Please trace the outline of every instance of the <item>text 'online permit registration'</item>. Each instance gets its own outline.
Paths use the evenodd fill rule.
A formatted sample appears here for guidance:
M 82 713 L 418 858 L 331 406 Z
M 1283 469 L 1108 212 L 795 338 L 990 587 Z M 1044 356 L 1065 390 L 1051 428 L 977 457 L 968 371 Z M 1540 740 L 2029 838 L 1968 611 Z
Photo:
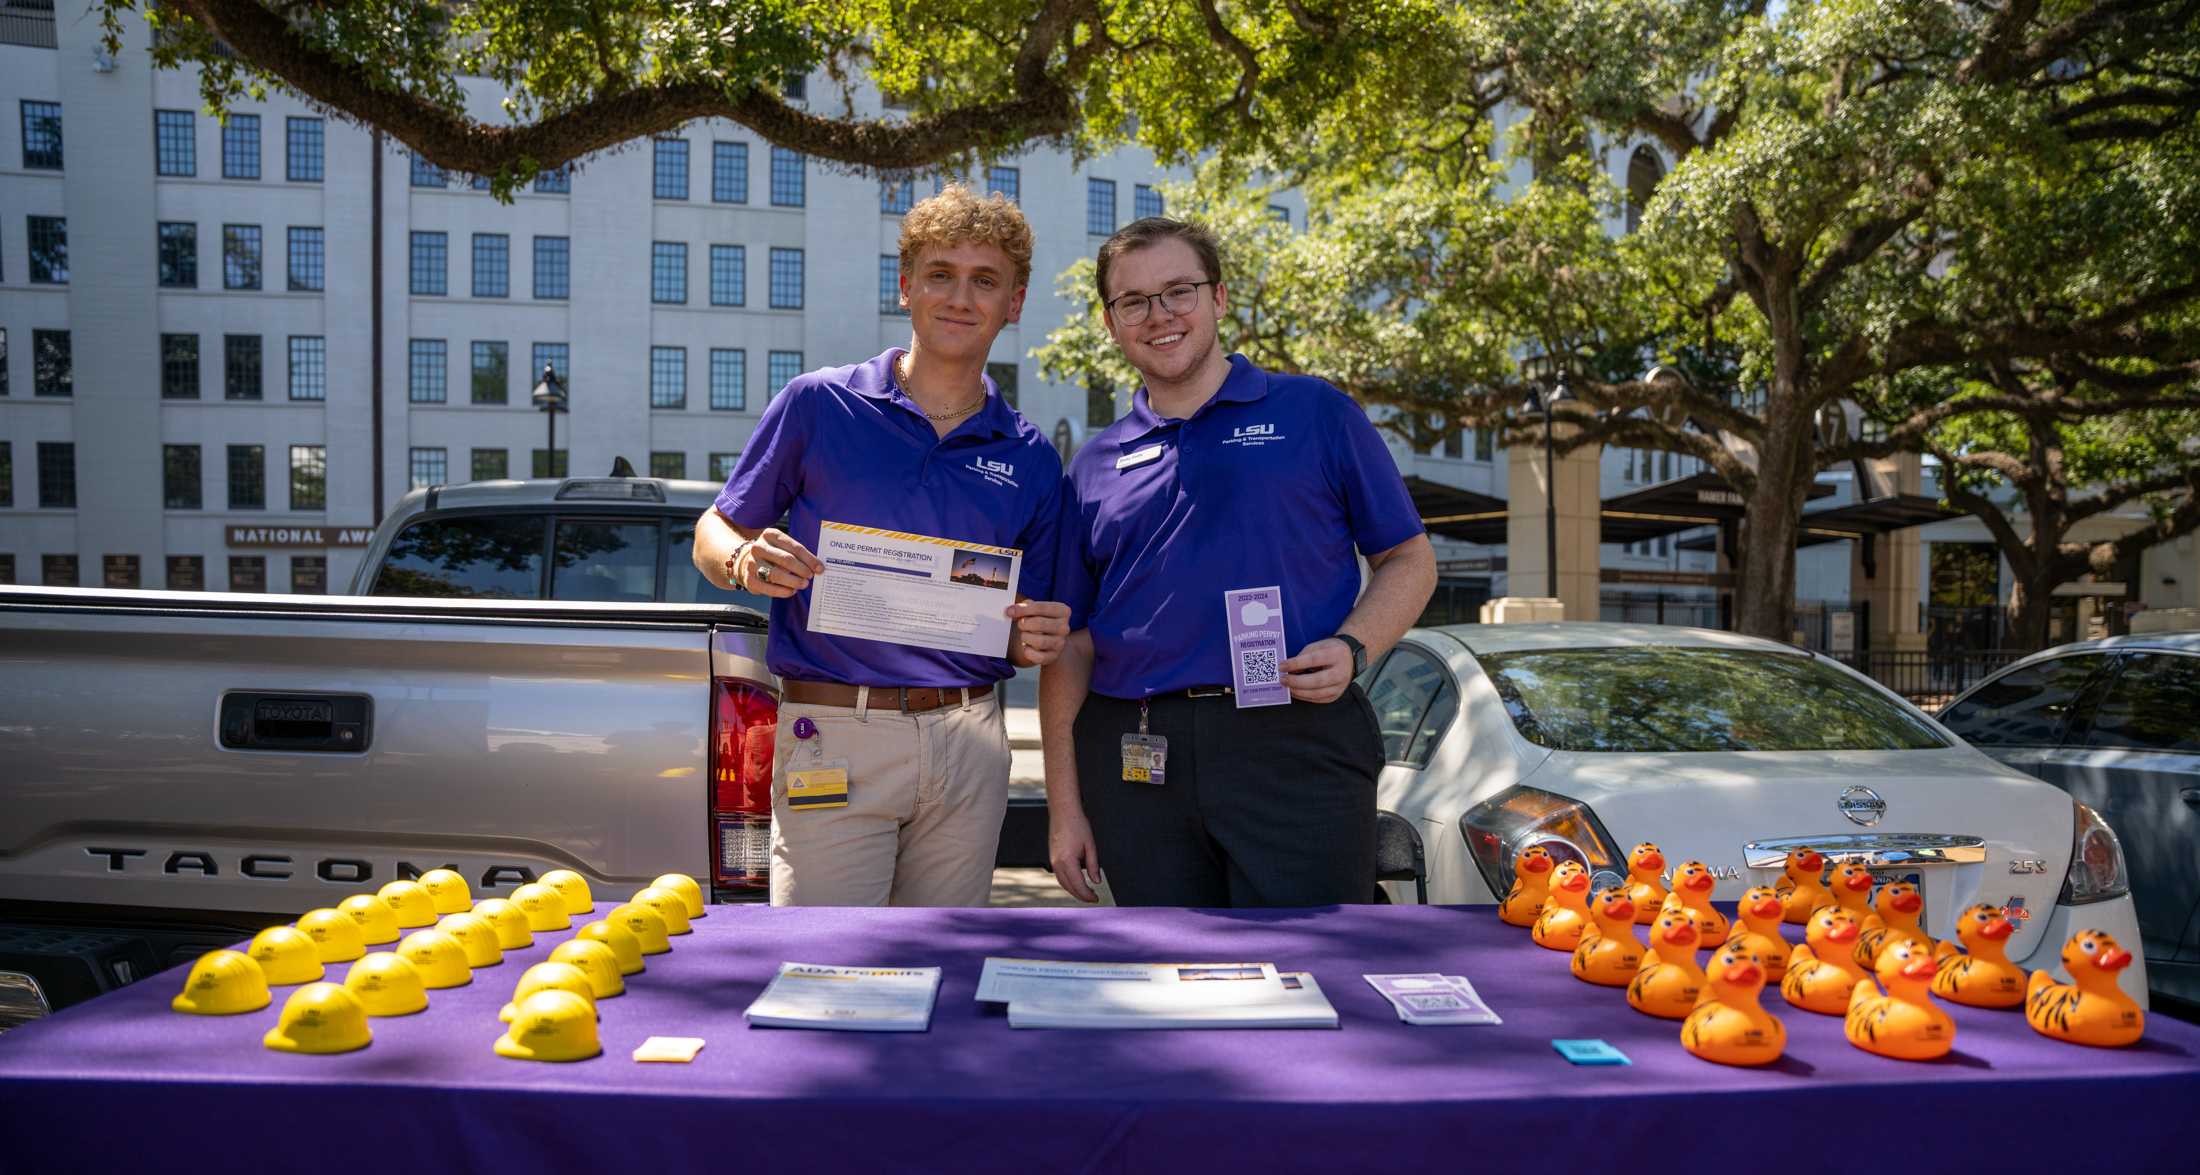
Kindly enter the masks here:
M 1022 556 L 1019 550 L 823 521 L 820 527 L 818 554 L 828 569 L 814 581 L 808 619 L 810 631 L 959 652 L 1000 656 L 1007 647 L 1011 624 L 1004 612 L 1013 601 Z

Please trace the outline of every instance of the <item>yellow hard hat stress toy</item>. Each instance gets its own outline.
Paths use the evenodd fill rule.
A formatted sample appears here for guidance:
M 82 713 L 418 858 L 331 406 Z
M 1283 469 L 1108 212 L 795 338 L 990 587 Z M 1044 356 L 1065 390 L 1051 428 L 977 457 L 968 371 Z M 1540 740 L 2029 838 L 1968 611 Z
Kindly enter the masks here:
M 570 964 L 580 969 L 589 980 L 596 999 L 601 1000 L 622 995 L 625 989 L 617 960 L 611 948 L 600 942 L 576 939 L 560 945 L 551 952 L 550 961 Z
M 286 985 L 305 983 L 320 980 L 325 972 L 315 941 L 296 927 L 276 926 L 264 929 L 252 939 L 247 952 L 260 967 L 271 985 Z
M 640 891 L 631 899 L 631 904 L 643 905 L 656 910 L 665 921 L 667 935 L 679 936 L 691 933 L 685 902 L 673 891 L 651 887 Z
M 642 972 L 645 968 L 639 939 L 623 923 L 605 919 L 589 922 L 576 933 L 575 940 L 598 941 L 612 949 L 622 975 L 630 975 Z
M 444 915 L 467 912 L 474 906 L 470 889 L 463 876 L 451 869 L 439 868 L 428 871 L 420 877 L 418 884 L 427 891 L 437 914 Z
M 346 974 L 344 985 L 360 1002 L 370 1017 L 384 1017 L 408 1015 L 425 1010 L 429 1005 L 426 989 L 417 970 L 404 958 L 391 952 L 376 952 L 366 956 L 353 965 Z
M 399 928 L 410 929 L 428 927 L 434 924 L 438 916 L 433 899 L 425 888 L 415 881 L 398 880 L 385 884 L 377 893 L 396 914 Z
M 411 964 L 419 974 L 424 986 L 432 990 L 463 986 L 471 982 L 471 969 L 467 962 L 465 950 L 455 938 L 439 930 L 423 929 L 408 935 L 398 945 L 397 954 Z
M 692 920 L 704 917 L 706 913 L 704 894 L 698 882 L 690 876 L 682 873 L 666 873 L 656 878 L 651 884 L 651 888 L 667 889 L 680 895 L 686 904 L 688 917 Z
M 518 906 L 506 899 L 493 898 L 477 902 L 469 913 L 489 921 L 497 935 L 500 949 L 508 951 L 533 946 L 533 933 L 527 916 Z
M 344 987 L 334 983 L 318 982 L 305 985 L 291 994 L 282 1009 L 278 1023 L 263 1036 L 263 1044 L 271 1050 L 310 1054 L 331 1054 L 353 1051 L 366 1046 L 373 1039 L 366 1012 L 358 999 Z
M 2032 972 L 2025 1005 L 2026 1021 L 2037 1031 L 2054 1039 L 2100 1047 L 2122 1047 L 2136 1042 L 2143 1035 L 2145 1012 L 2117 983 L 2118 975 L 2133 959 L 2106 931 L 2084 930 L 2073 935 L 2062 951 L 2062 961 L 2074 981 L 2071 985 L 2057 984 L 2045 969 Z
M 567 929 L 572 924 L 562 898 L 552 887 L 539 883 L 530 883 L 516 888 L 510 901 L 524 913 L 531 930 L 537 932 Z
M 573 870 L 559 869 L 544 874 L 539 883 L 550 887 L 558 893 L 569 916 L 593 913 L 593 900 L 590 888 L 585 878 Z
M 395 912 L 376 894 L 360 894 L 345 899 L 338 904 L 338 909 L 353 919 L 360 927 L 364 943 L 371 946 L 396 942 L 401 935 Z
M 614 908 L 608 916 L 608 920 L 623 923 L 637 938 L 641 952 L 644 956 L 667 953 L 671 950 L 665 920 L 653 907 L 628 903 Z
M 489 920 L 473 913 L 446 914 L 438 923 L 436 929 L 450 936 L 462 946 L 469 968 L 480 968 L 498 965 L 503 961 L 503 952 L 497 929 Z
M 178 1012 L 201 1015 L 231 1015 L 260 1010 L 272 1002 L 269 986 L 258 964 L 249 956 L 233 950 L 208 951 L 193 964 L 182 991 L 172 1000 L 171 1007 Z
M 516 1017 L 520 1005 L 538 991 L 559 990 L 570 992 L 588 1000 L 592 1008 L 595 1002 L 594 989 L 587 976 L 580 968 L 565 962 L 544 962 L 529 967 L 521 976 L 510 1001 L 504 1005 L 499 1014 L 502 1021 L 509 1023 Z
M 357 921 L 341 911 L 333 908 L 311 910 L 297 920 L 296 927 L 314 942 L 320 961 L 324 963 L 347 962 L 358 959 L 366 953 L 366 939 Z
M 575 994 L 561 990 L 545 990 L 534 993 L 521 1002 L 507 1032 L 498 1038 L 493 1046 L 499 1056 L 523 1060 L 561 1062 L 585 1060 L 601 1054 L 594 1006 Z

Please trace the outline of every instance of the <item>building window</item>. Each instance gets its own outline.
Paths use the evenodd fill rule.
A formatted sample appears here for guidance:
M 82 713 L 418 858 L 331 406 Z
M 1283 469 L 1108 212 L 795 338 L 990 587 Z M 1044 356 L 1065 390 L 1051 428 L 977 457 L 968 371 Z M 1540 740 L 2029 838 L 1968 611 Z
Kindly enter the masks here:
M 1477 429 L 1474 438 L 1474 460 L 1488 462 L 1494 460 L 1495 443 L 1495 434 L 1493 430 Z
M 265 497 L 264 445 L 228 445 L 227 451 L 228 505 L 230 510 L 265 509 Z
M 231 114 L 222 125 L 222 145 L 223 177 L 227 179 L 257 180 L 261 178 L 261 145 L 259 116 L 250 114 Z
M 738 461 L 739 456 L 738 452 L 711 452 L 707 457 L 709 479 L 721 484 L 730 479 L 732 472 Z
M 716 411 L 745 411 L 745 349 L 712 348 L 709 353 L 709 409 Z
M 410 235 L 410 293 L 414 295 L 439 296 L 447 294 L 447 258 L 448 234 L 440 231 L 412 231 Z
M 775 145 L 771 150 L 771 205 L 782 207 L 803 207 L 806 201 L 806 162 L 803 154 Z
M 445 403 L 447 398 L 447 341 L 442 339 L 415 339 L 409 341 L 408 366 L 408 398 L 411 403 Z
M 688 143 L 682 138 L 660 138 L 653 141 L 653 195 L 657 200 L 688 200 Z
M 509 235 L 499 233 L 475 233 L 472 238 L 472 296 L 480 298 L 504 298 L 509 296 Z
M 802 101 L 806 99 L 806 75 L 800 71 L 790 70 L 783 75 L 781 94 L 787 101 Z
M 315 226 L 293 226 L 288 229 L 287 244 L 288 288 L 293 291 L 316 292 L 325 288 L 325 256 L 323 228 Z
M 785 351 L 776 350 L 768 352 L 767 367 L 768 392 L 774 396 L 804 371 L 803 353 L 798 351 Z
M 687 245 L 683 242 L 654 241 L 652 245 L 651 262 L 651 300 L 656 303 L 683 304 L 687 301 Z
M 224 335 L 224 390 L 226 400 L 259 400 L 263 398 L 262 366 L 262 341 L 259 335 Z
M 563 165 L 556 168 L 541 170 L 536 176 L 534 182 L 534 191 L 540 194 L 569 194 L 571 190 L 571 165 Z
M 1115 397 L 1112 387 L 1103 383 L 1092 383 L 1087 385 L 1087 402 L 1086 423 L 1088 428 L 1103 428 L 1113 423 L 1116 417 Z
M 710 250 L 710 297 L 712 305 L 727 306 L 745 306 L 745 246 L 714 244 Z
M 417 188 L 444 188 L 448 186 L 449 176 L 442 168 L 415 152 L 411 156 L 410 185 Z
M 1271 204 L 1266 207 L 1270 218 L 1279 222 L 1287 228 L 1292 224 L 1290 209 L 1284 205 Z
M 10 383 L 8 357 L 8 333 L 4 327 L 0 327 L 0 398 L 10 395 Z
M 907 315 L 909 311 L 900 304 L 900 272 L 898 255 L 882 254 L 879 258 L 879 308 L 882 313 Z
M 880 180 L 880 209 L 883 214 L 905 214 L 912 208 L 914 203 L 914 183 L 912 179 L 904 178 L 897 180 Z
M 166 587 L 173 591 L 204 591 L 204 557 L 196 555 L 171 555 L 166 558 Z
M 78 555 L 70 554 L 44 554 L 42 558 L 42 586 L 72 587 L 80 586 Z
M 326 341 L 324 336 L 290 336 L 288 340 L 288 397 L 294 401 L 325 401 L 327 397 L 327 370 Z
M 166 509 L 195 510 L 203 508 L 200 445 L 163 445 L 164 505 Z
M 569 345 L 561 342 L 537 342 L 532 346 L 531 363 L 528 375 L 528 387 L 532 388 L 546 365 L 552 368 L 562 380 L 569 377 L 568 361 L 569 357 Z
M 1464 428 L 1454 424 L 1442 435 L 1442 455 L 1449 459 L 1463 459 L 1465 451 Z
M 536 449 L 531 452 L 531 476 L 535 478 L 563 478 L 568 476 L 568 466 L 569 450 L 561 449 L 553 453 L 547 450 Z
M 499 448 L 487 449 L 476 448 L 471 451 L 471 477 L 473 481 L 501 480 L 509 477 L 509 455 L 507 450 Z
M 1626 233 L 1632 233 L 1639 229 L 1647 204 L 1665 175 L 1665 168 L 1657 152 L 1648 146 L 1638 146 L 1630 156 L 1626 179 L 1627 191 L 1624 210 L 1624 225 Z
M 22 138 L 22 166 L 26 169 L 60 170 L 63 166 L 62 106 L 58 103 L 25 100 L 20 103 Z
M 232 555 L 227 558 L 229 577 L 228 591 L 240 593 L 264 593 L 266 589 L 266 555 Z
M 161 222 L 157 227 L 157 264 L 159 286 L 166 288 L 197 288 L 196 224 L 187 222 Z
M 132 554 L 107 554 L 102 556 L 103 577 L 102 586 L 111 589 L 136 589 L 141 587 L 141 564 L 139 556 Z
M 532 296 L 537 299 L 565 299 L 569 297 L 570 241 L 567 237 L 536 236 L 533 240 L 533 285 Z
M 65 217 L 29 216 L 27 222 L 29 265 L 29 280 L 35 284 L 66 284 L 69 278 L 67 228 Z
M 682 452 L 653 451 L 650 455 L 650 476 L 657 478 L 676 479 L 685 479 L 686 454 Z
M 670 346 L 653 346 L 650 351 L 650 404 L 652 408 L 681 409 L 686 405 L 686 348 Z
M 39 507 L 43 509 L 74 509 L 76 504 L 74 445 L 69 442 L 39 442 L 37 446 Z
M 804 300 L 804 254 L 802 249 L 774 247 L 769 251 L 769 305 L 776 309 L 802 309 Z
M 986 184 L 989 193 L 999 193 L 1012 202 L 1020 203 L 1020 169 L 1016 167 L 1002 166 L 995 166 L 988 169 Z
M 224 287 L 233 290 L 256 290 L 261 288 L 262 231 L 259 225 L 224 224 L 223 233 Z
M 492 191 L 492 184 L 490 178 L 485 175 L 472 175 L 469 180 L 468 187 L 474 191 Z
M 1019 368 L 1013 363 L 987 363 L 985 369 L 986 373 L 993 381 L 996 388 L 1004 401 L 1011 407 L 1018 406 L 1019 393 L 1018 384 Z
M 1116 214 L 1116 186 L 1113 180 L 1088 178 L 1087 230 L 1089 235 L 1107 236 L 1113 234 L 1117 227 Z
M 291 182 L 321 182 L 324 177 L 325 160 L 324 135 L 324 122 L 321 118 L 292 116 L 286 119 L 286 179 Z
M 470 394 L 472 403 L 500 405 L 507 403 L 509 382 L 509 344 L 503 341 L 476 341 L 471 343 L 471 363 Z
M 155 114 L 156 154 L 156 173 L 161 176 L 195 177 L 195 116 L 191 111 L 157 110 Z
M 1140 219 L 1165 216 L 1165 200 L 1161 193 L 1152 186 L 1145 184 L 1136 184 L 1134 188 L 1134 217 Z
M 712 198 L 714 202 L 733 203 L 748 203 L 748 147 L 746 143 L 734 142 L 715 142 L 713 146 L 712 167 Z
M 326 509 L 326 447 L 322 445 L 292 445 L 289 450 L 290 488 L 289 508 L 293 511 L 318 511 Z
M 409 474 L 410 488 L 416 489 L 447 484 L 447 449 L 440 447 L 414 447 L 409 450 Z
M 40 397 L 73 397 L 73 349 L 71 331 L 33 329 L 33 355 L 34 395 Z
M 0 508 L 12 508 L 14 504 L 12 451 L 12 442 L 0 439 Z M 0 577 L 0 583 L 12 582 L 12 578 Z
M 291 594 L 325 594 L 327 590 L 327 556 L 294 555 L 291 559 Z
M 195 400 L 201 398 L 198 335 L 191 333 L 163 333 L 161 337 L 162 399 Z

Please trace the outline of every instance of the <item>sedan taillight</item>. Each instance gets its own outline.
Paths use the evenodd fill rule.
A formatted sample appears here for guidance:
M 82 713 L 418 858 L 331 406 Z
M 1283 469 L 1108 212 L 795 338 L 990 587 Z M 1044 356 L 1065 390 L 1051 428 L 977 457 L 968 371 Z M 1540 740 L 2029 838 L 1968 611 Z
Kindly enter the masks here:
M 771 843 L 772 785 L 778 701 L 765 686 L 735 678 L 715 678 L 713 683 L 714 697 L 711 746 L 711 808 L 713 880 L 721 900 L 761 900 L 768 896 Z
M 1578 861 L 1589 870 L 1593 893 L 1625 882 L 1626 863 L 1592 809 L 1584 803 L 1533 787 L 1514 785 L 1467 810 L 1460 827 L 1476 866 L 1494 896 L 1501 900 L 1512 887 L 1514 862 L 1525 849 L 1539 844 L 1552 854 L 1555 862 Z
M 2072 858 L 2057 903 L 2065 905 L 2082 905 L 2123 896 L 2129 893 L 2128 876 L 2118 837 L 2101 816 L 2086 804 L 2074 802 L 2075 824 Z

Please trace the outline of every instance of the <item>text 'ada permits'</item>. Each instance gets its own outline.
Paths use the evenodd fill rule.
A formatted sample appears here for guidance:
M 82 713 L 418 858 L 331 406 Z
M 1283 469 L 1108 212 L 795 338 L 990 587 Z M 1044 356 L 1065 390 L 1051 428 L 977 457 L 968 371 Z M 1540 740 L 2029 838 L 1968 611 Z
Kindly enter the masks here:
M 1238 709 L 1286 704 L 1291 700 L 1288 687 L 1282 682 L 1280 664 L 1285 656 L 1285 636 L 1280 586 L 1226 590 L 1224 602 L 1227 620 L 1235 702 Z

